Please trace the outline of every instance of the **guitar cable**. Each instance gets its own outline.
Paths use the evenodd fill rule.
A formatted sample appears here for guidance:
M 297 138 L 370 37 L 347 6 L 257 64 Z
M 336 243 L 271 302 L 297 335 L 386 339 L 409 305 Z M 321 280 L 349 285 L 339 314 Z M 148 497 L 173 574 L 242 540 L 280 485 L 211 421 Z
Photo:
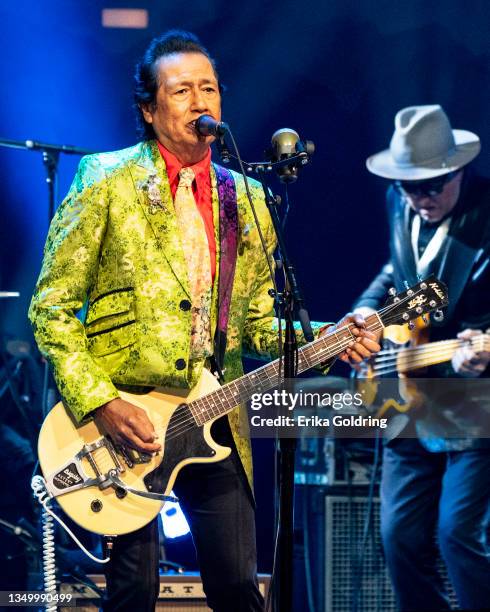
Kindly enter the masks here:
M 47 490 L 44 478 L 39 475 L 35 475 L 31 481 L 31 486 L 34 496 L 42 506 L 43 544 L 43 565 L 45 589 L 48 592 L 56 592 L 56 573 L 55 556 L 54 533 L 54 524 L 53 519 L 57 521 L 79 547 L 89 558 L 95 562 L 104 564 L 110 562 L 110 556 L 102 559 L 95 556 L 86 548 L 61 518 L 56 515 L 49 506 L 52 498 Z

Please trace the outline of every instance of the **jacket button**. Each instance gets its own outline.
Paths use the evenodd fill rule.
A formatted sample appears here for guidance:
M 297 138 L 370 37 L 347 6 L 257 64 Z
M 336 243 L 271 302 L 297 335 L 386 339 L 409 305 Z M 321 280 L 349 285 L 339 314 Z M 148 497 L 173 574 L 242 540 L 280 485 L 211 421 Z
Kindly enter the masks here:
M 189 311 L 191 308 L 191 303 L 189 300 L 185 299 L 183 299 L 180 303 L 179 305 L 181 310 L 184 311 Z
M 184 359 L 180 358 L 181 359 L 177 359 L 175 363 L 175 366 L 177 370 L 182 370 L 186 368 L 186 362 Z

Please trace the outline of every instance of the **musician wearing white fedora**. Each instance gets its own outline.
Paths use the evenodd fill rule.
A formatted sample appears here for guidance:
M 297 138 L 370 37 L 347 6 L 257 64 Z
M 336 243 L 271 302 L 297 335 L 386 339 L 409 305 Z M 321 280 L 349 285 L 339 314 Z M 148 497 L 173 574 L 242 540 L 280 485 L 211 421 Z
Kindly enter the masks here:
M 434 273 L 447 284 L 450 303 L 441 322 L 431 324 L 430 339 L 434 341 L 459 337 L 466 342 L 444 363 L 429 368 L 426 376 L 433 378 L 489 377 L 490 352 L 473 350 L 469 341 L 490 327 L 490 180 L 477 176 L 468 165 L 481 151 L 478 135 L 465 130 L 452 129 L 448 117 L 439 105 L 405 107 L 395 116 L 395 129 L 389 148 L 367 158 L 368 171 L 391 181 L 387 193 L 387 208 L 390 230 L 389 261 L 357 301 L 355 311 L 366 314 L 382 305 L 389 287 L 403 288 L 405 280 L 411 284 L 420 276 Z M 404 611 L 450 610 L 448 598 L 436 569 L 435 535 L 460 605 L 463 610 L 487 610 L 490 603 L 490 572 L 489 549 L 486 540 L 490 518 L 490 434 L 485 424 L 484 407 L 456 404 L 445 410 L 443 425 L 439 417 L 435 426 L 433 401 L 427 396 L 422 410 L 398 420 L 399 427 L 384 447 L 381 492 L 382 536 L 386 559 L 400 609 Z

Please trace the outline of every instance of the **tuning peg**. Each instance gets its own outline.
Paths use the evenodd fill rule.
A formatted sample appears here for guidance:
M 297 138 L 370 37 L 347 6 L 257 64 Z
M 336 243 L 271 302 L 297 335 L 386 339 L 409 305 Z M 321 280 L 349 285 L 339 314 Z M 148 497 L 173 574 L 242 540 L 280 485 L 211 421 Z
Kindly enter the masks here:
M 429 324 L 429 317 L 425 314 L 423 314 L 422 317 L 421 317 L 424 324 L 427 325 Z
M 423 313 L 423 308 L 421 306 L 417 306 L 415 310 L 416 310 L 417 314 L 419 314 L 419 315 Z
M 427 284 L 425 282 L 421 282 L 420 285 L 420 289 L 424 291 L 428 288 Z
M 408 324 L 408 329 L 411 331 L 413 331 L 415 328 L 416 327 L 414 322 L 412 321 L 411 320 Z
M 420 282 L 422 281 L 422 278 L 420 274 L 417 274 L 417 281 Z
M 410 317 L 409 318 L 409 314 L 405 312 L 402 316 L 402 319 L 406 321 L 408 321 Z
M 393 298 L 392 302 L 393 301 L 395 303 L 400 301 L 400 299 L 397 295 L 397 291 L 396 291 L 395 287 L 391 287 L 388 291 L 389 296 Z
M 433 318 L 436 322 L 440 322 L 443 321 L 444 317 L 444 314 L 442 310 L 440 309 L 436 309 L 433 314 Z

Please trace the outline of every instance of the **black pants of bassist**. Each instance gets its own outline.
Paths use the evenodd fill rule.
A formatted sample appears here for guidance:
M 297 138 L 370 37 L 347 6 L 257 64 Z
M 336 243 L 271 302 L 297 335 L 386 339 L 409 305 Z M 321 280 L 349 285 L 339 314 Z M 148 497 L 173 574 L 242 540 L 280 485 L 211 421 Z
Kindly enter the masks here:
M 258 588 L 256 573 L 256 551 L 254 502 L 225 417 L 213 425 L 213 436 L 216 441 L 233 449 L 229 458 L 216 463 L 187 466 L 179 473 L 174 489 L 191 528 L 208 606 L 215 612 L 263 612 L 264 602 Z M 158 531 L 156 520 L 139 530 L 116 538 L 107 570 L 107 599 L 103 610 L 111 612 L 149 612 L 155 609 L 159 586 L 158 563 Z

